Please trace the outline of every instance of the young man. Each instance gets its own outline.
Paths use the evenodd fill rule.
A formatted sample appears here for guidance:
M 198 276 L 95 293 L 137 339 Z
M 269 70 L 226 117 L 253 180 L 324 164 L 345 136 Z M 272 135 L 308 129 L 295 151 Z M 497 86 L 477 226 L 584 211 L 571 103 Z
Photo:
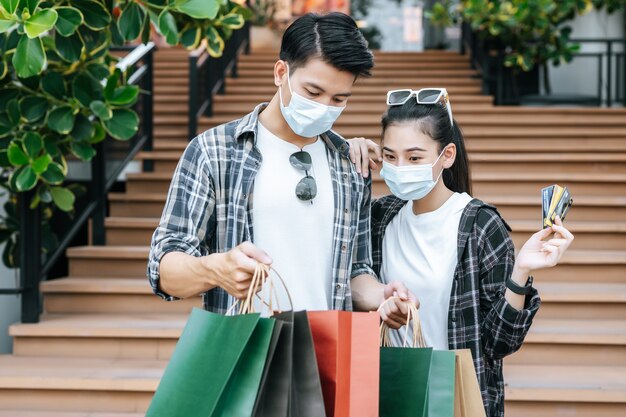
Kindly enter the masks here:
M 245 298 L 257 262 L 271 264 L 285 279 L 295 310 L 352 309 L 351 278 L 358 276 L 372 284 L 370 225 L 371 180 L 361 176 L 350 160 L 348 143 L 330 128 L 344 108 L 357 78 L 370 75 L 374 57 L 354 21 L 348 15 L 333 13 L 324 16 L 309 14 L 297 19 L 284 34 L 279 58 L 274 67 L 274 82 L 278 90 L 269 104 L 261 104 L 251 113 L 243 118 L 209 130 L 192 140 L 183 155 L 174 174 L 161 221 L 153 236 L 148 268 L 148 277 L 155 293 L 168 300 L 203 294 L 205 309 L 224 314 L 235 298 Z M 372 303 L 397 290 L 405 291 L 393 286 L 381 287 Z

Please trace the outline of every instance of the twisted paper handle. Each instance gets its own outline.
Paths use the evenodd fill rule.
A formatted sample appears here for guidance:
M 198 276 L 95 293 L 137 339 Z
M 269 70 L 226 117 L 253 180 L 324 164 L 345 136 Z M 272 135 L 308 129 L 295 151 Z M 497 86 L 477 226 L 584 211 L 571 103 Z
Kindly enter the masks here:
M 425 347 L 426 345 L 422 332 L 421 323 L 418 310 L 414 303 L 408 301 L 404 301 L 407 305 L 407 317 L 404 336 L 403 347 Z M 380 326 L 380 345 L 383 347 L 392 347 L 392 343 L 390 335 L 390 327 L 383 321 Z M 382 303 L 378 310 L 380 312 L 388 303 L 397 299 L 401 301 L 400 297 L 390 297 Z M 409 346 L 408 342 L 409 340 L 409 328 L 412 328 L 412 344 Z
M 275 281 L 273 275 L 278 278 L 287 295 L 291 310 L 293 310 L 293 304 L 291 296 L 283 279 L 276 270 L 265 264 L 257 263 L 246 298 L 243 300 L 236 300 L 226 313 L 227 315 L 231 315 L 238 306 L 238 314 L 246 314 L 255 313 L 254 298 L 258 298 L 269 310 L 272 314 L 282 312 L 279 304 Z M 263 289 L 267 287 L 267 292 Z M 261 292 L 264 296 L 259 295 Z M 275 273 L 272 275 L 271 272 Z

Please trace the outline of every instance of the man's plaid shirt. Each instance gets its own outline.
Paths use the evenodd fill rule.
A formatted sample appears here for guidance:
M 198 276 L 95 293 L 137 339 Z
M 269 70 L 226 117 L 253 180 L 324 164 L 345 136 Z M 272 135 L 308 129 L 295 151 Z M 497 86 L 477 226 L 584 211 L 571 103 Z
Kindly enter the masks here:
M 168 301 L 176 298 L 161 291 L 159 287 L 159 262 L 167 252 L 178 251 L 195 256 L 201 256 L 229 251 L 244 241 L 254 241 L 252 226 L 254 181 L 263 157 L 255 146 L 259 114 L 267 104 L 261 104 L 250 114 L 238 120 L 208 130 L 191 141 L 180 160 L 174 174 L 160 223 L 153 235 L 147 271 L 148 278 L 155 293 Z M 352 310 L 350 279 L 361 274 L 373 274 L 371 267 L 370 223 L 371 179 L 364 180 L 349 160 L 349 143 L 330 130 L 321 136 L 326 145 L 335 199 L 334 240 L 327 243 L 334 246 L 333 267 L 332 310 Z M 205 309 L 224 314 L 234 300 L 220 287 L 203 294 Z M 311 246 L 310 251 L 318 250 Z
M 466 206 L 461 218 L 457 243 L 458 262 L 454 275 L 448 317 L 449 349 L 471 349 L 486 411 L 488 417 L 504 417 L 504 384 L 502 370 L 502 359 L 520 348 L 540 305 L 540 297 L 535 289 L 527 295 L 524 310 L 518 311 L 505 300 L 505 281 L 512 273 L 514 262 L 514 246 L 508 234 L 509 227 L 500 216 L 495 208 L 475 199 Z M 389 195 L 372 203 L 372 225 L 373 265 L 375 272 L 379 273 L 384 255 L 382 247 L 386 228 L 407 202 Z

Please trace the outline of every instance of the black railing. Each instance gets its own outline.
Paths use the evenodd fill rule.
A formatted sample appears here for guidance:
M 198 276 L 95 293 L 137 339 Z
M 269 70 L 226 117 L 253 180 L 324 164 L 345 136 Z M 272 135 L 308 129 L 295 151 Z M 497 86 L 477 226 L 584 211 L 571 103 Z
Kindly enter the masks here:
M 144 93 L 133 108 L 140 115 L 140 128 L 134 138 L 127 142 L 122 155 L 114 140 L 103 141 L 96 145 L 96 154 L 91 162 L 91 172 L 87 187 L 89 192 L 85 206 L 74 217 L 71 226 L 60 238 L 59 244 L 53 252 L 44 255 L 42 251 L 41 208 L 30 209 L 30 202 L 35 192 L 19 193 L 18 198 L 18 213 L 20 228 L 18 241 L 20 274 L 19 288 L 0 290 L 0 294 L 21 294 L 21 321 L 27 323 L 35 323 L 39 321 L 41 306 L 40 282 L 45 280 L 75 237 L 91 219 L 92 245 L 105 245 L 105 222 L 107 207 L 106 197 L 108 192 L 129 163 L 139 151 L 152 151 L 153 131 L 153 53 L 156 47 L 151 43 L 131 48 L 127 47 L 111 49 L 130 52 L 116 65 L 126 76 L 127 84 L 138 85 Z M 149 163 L 142 168 L 147 171 L 152 169 Z M 118 160 L 111 159 L 117 155 Z
M 505 46 L 492 39 L 482 39 L 478 33 L 472 30 L 469 24 L 464 22 L 462 28 L 461 54 L 468 53 L 472 67 L 481 75 L 483 94 L 493 95 L 495 104 L 543 103 L 558 104 L 600 105 L 611 106 L 618 103 L 626 106 L 626 38 L 571 39 L 571 42 L 581 44 L 581 52 L 575 53 L 571 62 L 556 68 L 535 67 L 531 72 L 515 71 L 504 66 Z M 575 93 L 558 91 L 553 94 L 550 81 L 549 71 L 554 70 L 565 71 L 566 68 L 575 68 L 578 64 L 586 74 L 594 74 L 587 78 L 589 85 L 587 91 Z M 543 71 L 544 90 L 542 93 L 540 71 Z
M 227 41 L 222 56 L 218 58 L 211 58 L 203 44 L 189 55 L 189 102 L 188 125 L 188 136 L 190 140 L 197 135 L 198 121 L 201 116 L 213 116 L 213 96 L 217 94 L 224 94 L 226 86 L 225 78 L 229 76 L 234 78 L 238 77 L 238 57 L 241 53 L 249 54 L 250 48 L 250 25 L 249 21 L 243 28 L 233 31 L 232 37 Z

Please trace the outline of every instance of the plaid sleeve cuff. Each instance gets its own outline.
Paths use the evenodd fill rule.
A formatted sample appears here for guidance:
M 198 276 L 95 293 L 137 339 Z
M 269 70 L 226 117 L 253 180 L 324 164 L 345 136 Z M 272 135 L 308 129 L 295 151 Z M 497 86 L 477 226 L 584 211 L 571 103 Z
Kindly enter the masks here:
M 356 263 L 352 265 L 352 269 L 350 277 L 351 279 L 357 277 L 355 276 L 364 275 L 370 275 L 377 279 L 378 281 L 378 278 L 376 274 L 372 268 L 367 264 L 363 263 Z
M 536 289 L 532 288 L 531 292 L 526 295 L 525 304 L 523 310 L 518 310 L 509 303 L 503 295 L 500 299 L 497 306 L 494 306 L 494 309 L 497 313 L 500 320 L 512 329 L 521 330 L 530 328 L 533 319 L 538 310 L 541 303 L 541 300 Z
M 174 242 L 170 241 L 160 246 L 153 246 L 150 252 L 148 263 L 147 272 L 148 278 L 154 294 L 168 301 L 178 300 L 179 298 L 162 291 L 159 285 L 160 277 L 160 264 L 161 260 L 167 253 L 174 252 L 181 252 L 196 256 L 200 256 L 199 250 L 183 241 Z

